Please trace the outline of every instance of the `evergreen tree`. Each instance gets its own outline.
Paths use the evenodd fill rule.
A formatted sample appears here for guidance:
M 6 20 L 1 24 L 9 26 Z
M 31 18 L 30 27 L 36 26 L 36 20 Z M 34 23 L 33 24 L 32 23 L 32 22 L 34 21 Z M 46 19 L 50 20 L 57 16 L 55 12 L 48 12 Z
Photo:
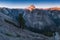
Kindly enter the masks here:
M 18 20 L 19 18 L 20 28 L 24 29 L 26 27 L 24 17 L 23 19 L 23 14 L 19 14 L 19 16 Z

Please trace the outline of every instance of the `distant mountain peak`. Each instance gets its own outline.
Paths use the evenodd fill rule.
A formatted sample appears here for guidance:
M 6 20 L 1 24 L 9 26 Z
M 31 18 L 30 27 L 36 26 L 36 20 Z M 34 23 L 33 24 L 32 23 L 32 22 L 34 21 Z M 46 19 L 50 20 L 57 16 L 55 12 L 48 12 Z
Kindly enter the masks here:
M 35 6 L 34 5 L 30 5 L 27 9 L 31 11 L 35 9 Z
M 46 8 L 42 10 L 60 10 L 60 7 L 52 7 L 50 8 Z
M 52 8 L 48 8 L 51 10 L 60 10 L 60 7 L 54 7 Z

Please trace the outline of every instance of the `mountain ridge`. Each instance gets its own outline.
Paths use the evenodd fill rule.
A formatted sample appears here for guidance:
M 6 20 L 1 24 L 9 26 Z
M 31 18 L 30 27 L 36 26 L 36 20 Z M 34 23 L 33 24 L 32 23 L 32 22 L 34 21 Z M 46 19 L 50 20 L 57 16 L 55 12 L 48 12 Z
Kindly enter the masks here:
M 52 37 L 47 36 L 44 34 L 43 33 L 46 33 L 44 31 L 42 31 L 43 32 L 42 34 L 41 33 L 39 33 L 40 31 L 37 31 L 43 29 L 45 30 L 47 29 L 47 30 L 52 30 L 53 33 L 54 34 L 55 32 L 58 32 L 59 33 L 60 31 L 59 30 L 60 30 L 60 11 L 57 10 L 57 11 L 52 11 L 52 10 L 42 10 L 42 9 L 34 9 L 34 10 L 30 11 L 28 9 L 8 9 L 8 8 L 2 8 L 2 9 L 0 9 L 0 13 L 1 15 L 0 16 L 1 18 L 0 18 L 1 20 L 0 20 L 0 26 L 1 26 L 1 28 L 0 31 L 2 31 L 3 32 L 3 36 L 5 37 L 5 40 L 9 40 L 9 39 L 12 40 L 12 39 L 14 39 L 14 40 L 20 40 L 20 35 L 23 35 L 21 36 L 21 40 L 28 40 L 28 39 L 32 39 L 32 40 L 40 40 L 40 39 L 42 40 L 46 38 L 46 40 L 54 40 L 55 34 L 54 37 L 53 36 Z M 20 28 L 18 29 L 18 27 L 16 27 L 16 24 L 21 25 L 18 23 L 18 17 L 19 17 L 19 14 L 23 14 L 23 17 L 26 20 L 26 25 L 28 26 L 26 27 L 26 32 L 25 29 L 23 29 L 21 30 Z M 11 37 L 12 39 L 10 39 L 10 37 L 9 38 L 5 36 L 4 36 L 5 32 L 9 31 L 8 34 L 5 35 L 9 35 L 10 32 L 9 30 L 11 30 L 11 31 L 14 30 L 12 33 L 14 33 L 15 34 L 18 33 L 18 36 L 19 38 L 15 39 Z M 37 33 L 37 34 L 41 34 L 40 37 L 35 37 L 36 34 L 32 34 L 30 35 L 30 33 Z M 41 35 L 45 35 L 42 37 L 42 39 L 40 37 L 41 37 Z M 13 35 L 13 37 L 16 37 L 15 35 L 12 34 Z M 18 32 L 16 31 L 16 29 L 19 30 Z M 33 35 L 34 37 L 32 38 L 31 35 Z M 28 38 L 27 38 L 27 35 L 26 35 L 28 33 Z M 24 31 L 26 34 L 24 34 Z M 4 15 L 6 15 L 5 17 Z M 9 17 L 9 19 L 7 17 Z M 5 18 L 6 20 L 4 20 Z M 11 22 L 13 22 L 12 24 Z M 44 29 L 46 27 L 46 29 Z M 15 33 L 15 31 L 17 32 Z M 26 39 L 24 39 L 26 37 Z M 48 37 L 47 39 L 46 37 Z M 3 14 L 3 17 L 2 14 Z M 49 38 L 52 38 L 52 39 Z M 7 20 L 9 20 L 7 21 Z M 5 29 L 5 28 L 7 28 Z M 29 28 L 27 29 L 27 28 Z M 11 29 L 13 29 L 11 30 Z M 35 30 L 35 29 L 37 29 Z M 6 31 L 4 32 L 4 31 Z M 20 33 L 22 33 L 20 34 Z M 13 21 L 12 21 L 13 20 Z M 20 33 L 19 33 L 20 32 Z M 49 35 L 49 34 L 48 34 Z M 11 35 L 10 35 L 11 36 Z M 1 38 L 2 39 L 2 38 Z M 7 38 L 7 39 L 6 38 Z

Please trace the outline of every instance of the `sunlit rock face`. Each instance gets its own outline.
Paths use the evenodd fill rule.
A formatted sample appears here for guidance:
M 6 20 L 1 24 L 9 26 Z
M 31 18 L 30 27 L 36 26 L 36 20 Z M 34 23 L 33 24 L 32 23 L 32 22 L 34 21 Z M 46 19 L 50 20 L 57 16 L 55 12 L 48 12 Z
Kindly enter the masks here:
M 34 5 L 30 5 L 27 9 L 31 11 L 35 9 L 35 6 Z
M 45 8 L 42 10 L 51 10 L 54 11 L 52 10 L 59 11 L 60 11 L 60 7 L 52 7 L 50 8 Z

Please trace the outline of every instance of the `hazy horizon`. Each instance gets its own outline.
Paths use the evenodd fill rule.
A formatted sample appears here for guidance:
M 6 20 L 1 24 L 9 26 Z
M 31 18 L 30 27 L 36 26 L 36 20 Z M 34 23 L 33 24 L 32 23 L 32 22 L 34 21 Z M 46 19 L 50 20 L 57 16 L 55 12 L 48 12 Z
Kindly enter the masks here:
M 31 5 L 35 5 L 36 8 L 45 8 L 56 7 L 60 7 L 60 0 L 0 0 L 0 7 L 4 7 L 13 8 L 26 8 Z

